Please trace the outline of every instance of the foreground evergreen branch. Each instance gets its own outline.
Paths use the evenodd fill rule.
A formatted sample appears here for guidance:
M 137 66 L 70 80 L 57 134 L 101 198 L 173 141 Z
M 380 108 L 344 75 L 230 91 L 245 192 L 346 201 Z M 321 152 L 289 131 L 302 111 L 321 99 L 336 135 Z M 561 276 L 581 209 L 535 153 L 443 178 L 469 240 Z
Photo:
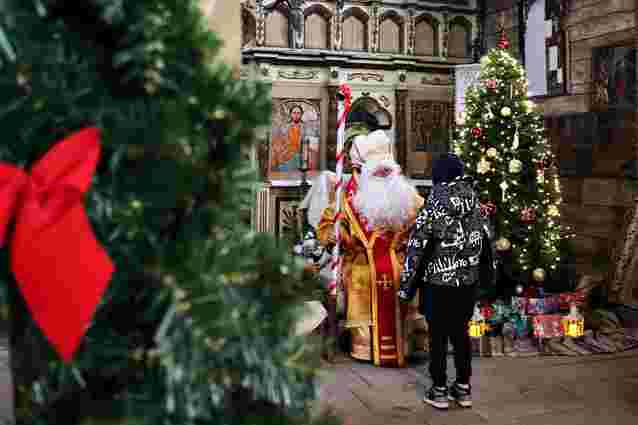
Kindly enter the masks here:
M 85 205 L 95 234 L 116 265 L 116 271 L 74 362 L 62 363 L 31 318 L 12 275 L 6 246 L 0 252 L 0 287 L 10 308 L 12 369 L 16 388 L 16 420 L 18 424 L 88 424 L 92 423 L 161 424 L 301 424 L 313 421 L 307 408 L 316 395 L 314 347 L 293 332 L 300 304 L 315 289 L 298 264 L 269 236 L 252 234 L 241 212 L 250 208 L 256 174 L 243 154 L 255 142 L 254 129 L 268 124 L 271 108 L 268 89 L 259 83 L 232 80 L 230 69 L 213 61 L 219 42 L 208 30 L 195 0 L 87 0 L 79 2 L 59 0 L 5 1 L 0 23 L 11 49 L 0 48 L 0 127 L 3 132 L 0 161 L 27 169 L 57 142 L 76 130 L 93 125 L 102 129 L 102 156 Z

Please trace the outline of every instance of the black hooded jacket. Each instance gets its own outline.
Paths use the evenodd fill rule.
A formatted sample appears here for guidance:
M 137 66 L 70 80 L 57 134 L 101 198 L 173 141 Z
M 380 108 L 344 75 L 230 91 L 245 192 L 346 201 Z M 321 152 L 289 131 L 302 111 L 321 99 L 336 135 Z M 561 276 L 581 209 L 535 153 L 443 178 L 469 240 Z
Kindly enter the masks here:
M 479 200 L 470 179 L 459 177 L 451 182 L 438 184 L 434 186 L 426 203 L 418 215 L 410 236 L 403 270 L 401 274 L 401 286 L 398 296 L 404 300 L 412 299 L 417 289 L 425 283 L 433 285 L 456 287 L 474 285 L 481 281 L 482 286 L 493 284 L 496 276 L 496 258 L 492 236 L 488 220 L 481 215 Z

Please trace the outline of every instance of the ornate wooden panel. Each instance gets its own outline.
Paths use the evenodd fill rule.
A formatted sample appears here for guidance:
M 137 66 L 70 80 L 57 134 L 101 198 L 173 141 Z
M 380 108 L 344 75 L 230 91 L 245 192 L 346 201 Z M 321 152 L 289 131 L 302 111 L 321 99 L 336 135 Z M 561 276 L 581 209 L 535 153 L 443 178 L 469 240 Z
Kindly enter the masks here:
M 415 178 L 428 178 L 431 174 L 431 162 L 442 154 L 448 152 L 449 146 L 449 131 L 454 127 L 454 104 L 450 102 L 445 102 L 425 100 L 412 100 L 410 106 L 411 119 L 408 154 L 408 174 Z

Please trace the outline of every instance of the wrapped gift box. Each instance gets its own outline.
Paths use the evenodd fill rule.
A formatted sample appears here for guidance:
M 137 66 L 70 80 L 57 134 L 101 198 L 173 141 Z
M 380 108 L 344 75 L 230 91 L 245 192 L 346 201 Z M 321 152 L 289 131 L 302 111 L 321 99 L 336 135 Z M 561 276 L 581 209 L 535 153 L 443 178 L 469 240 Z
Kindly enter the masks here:
M 558 294 L 551 294 L 545 296 L 545 314 L 552 314 L 557 313 L 559 312 L 561 308 L 560 295 Z
M 545 299 L 543 298 L 530 298 L 528 299 L 527 308 L 527 314 L 529 315 L 533 315 L 544 314 L 545 312 Z
M 548 315 L 543 314 L 532 317 L 532 320 L 534 332 L 534 336 L 540 338 L 550 338 L 563 336 L 562 316 L 558 314 Z
M 514 319 L 512 323 L 513 327 L 512 326 L 513 336 L 516 339 L 521 338 L 525 338 L 529 336 L 530 323 L 528 317 L 522 314 L 521 317 Z
M 528 299 L 524 297 L 512 297 L 512 310 L 520 315 L 525 315 L 527 311 L 527 309 Z

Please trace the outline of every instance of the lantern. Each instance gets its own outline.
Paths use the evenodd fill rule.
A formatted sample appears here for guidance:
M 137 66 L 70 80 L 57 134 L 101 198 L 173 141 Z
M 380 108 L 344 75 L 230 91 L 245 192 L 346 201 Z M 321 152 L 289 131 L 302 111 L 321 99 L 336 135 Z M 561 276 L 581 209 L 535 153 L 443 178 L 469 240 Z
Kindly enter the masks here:
M 570 311 L 569 315 L 565 316 L 562 321 L 564 332 L 566 336 L 575 337 L 580 337 L 584 335 L 584 319 L 582 315 L 578 312 L 576 305 L 572 304 L 570 307 Z
M 487 325 L 484 318 L 479 309 L 478 306 L 475 306 L 474 313 L 469 323 L 469 333 L 470 337 L 474 337 L 477 338 L 483 336 L 487 330 Z

